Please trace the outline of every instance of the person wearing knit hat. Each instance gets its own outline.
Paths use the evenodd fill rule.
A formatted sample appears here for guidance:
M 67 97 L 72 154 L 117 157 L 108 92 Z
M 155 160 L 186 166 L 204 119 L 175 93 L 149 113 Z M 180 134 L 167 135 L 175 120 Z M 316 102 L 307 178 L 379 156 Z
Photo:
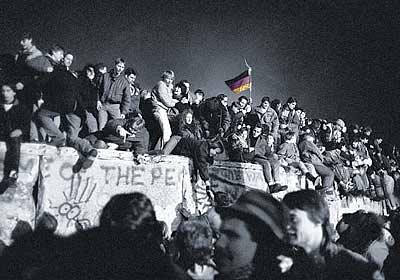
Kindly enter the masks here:
M 286 208 L 277 200 L 265 192 L 258 190 L 250 190 L 242 195 L 234 205 L 227 207 L 217 207 L 216 211 L 220 214 L 222 221 L 220 229 L 220 237 L 216 244 L 215 260 L 219 274 L 217 279 L 279 279 L 281 272 L 278 258 L 285 247 L 287 215 Z

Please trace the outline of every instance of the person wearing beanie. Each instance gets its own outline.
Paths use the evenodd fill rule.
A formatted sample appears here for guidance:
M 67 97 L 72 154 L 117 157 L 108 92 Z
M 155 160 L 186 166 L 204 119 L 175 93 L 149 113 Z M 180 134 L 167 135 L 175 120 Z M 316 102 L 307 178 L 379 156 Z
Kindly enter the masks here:
M 265 192 L 258 190 L 250 190 L 242 195 L 236 203 L 228 207 L 217 207 L 217 211 L 223 220 L 220 229 L 220 237 L 216 243 L 215 248 L 215 260 L 219 274 L 215 279 L 282 279 L 282 271 L 280 265 L 280 261 L 282 254 L 286 247 L 285 242 L 288 217 L 286 208 L 277 200 Z

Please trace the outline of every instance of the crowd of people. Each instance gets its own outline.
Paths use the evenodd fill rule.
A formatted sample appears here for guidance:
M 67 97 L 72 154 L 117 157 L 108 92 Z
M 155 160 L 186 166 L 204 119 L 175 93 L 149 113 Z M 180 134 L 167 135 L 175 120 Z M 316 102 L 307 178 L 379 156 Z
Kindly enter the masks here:
M 21 50 L 14 56 L 3 55 L 1 59 L 0 141 L 5 141 L 7 149 L 4 164 L 4 176 L 0 184 L 0 193 L 18 186 L 18 169 L 22 142 L 46 143 L 57 147 L 72 146 L 81 154 L 72 172 L 90 168 L 97 156 L 99 149 L 117 149 L 132 152 L 136 160 L 141 153 L 188 156 L 193 162 L 192 182 L 197 182 L 199 176 L 211 193 L 208 168 L 218 154 L 225 153 L 230 161 L 260 164 L 268 187 L 265 191 L 249 191 L 235 202 L 216 194 L 212 195 L 218 214 L 187 218 L 171 236 L 165 233 L 165 224 L 157 221 L 152 204 L 143 194 L 120 195 L 113 198 L 105 208 L 98 228 L 82 231 L 70 238 L 55 237 L 56 219 L 46 214 L 33 233 L 25 228 L 4 252 L 2 273 L 12 279 L 126 279 L 286 279 L 382 279 L 384 270 L 386 279 L 397 279 L 400 275 L 396 270 L 395 257 L 399 253 L 398 244 L 393 245 L 389 255 L 390 233 L 384 228 L 389 222 L 373 214 L 360 212 L 344 217 L 337 227 L 339 246 L 329 222 L 329 212 L 325 201 L 338 189 L 341 195 L 366 196 L 374 200 L 384 200 L 397 223 L 396 209 L 400 206 L 400 154 L 396 147 L 375 136 L 371 128 L 352 124 L 348 126 L 341 118 L 331 121 L 309 118 L 293 96 L 285 102 L 264 96 L 259 105 L 254 105 L 252 99 L 242 95 L 228 106 L 228 96 L 222 93 L 208 96 L 202 88 L 191 91 L 189 80 L 176 81 L 173 70 L 164 71 L 153 89 L 142 89 L 136 80 L 138 73 L 121 58 L 116 58 L 110 72 L 103 63 L 88 64 L 80 71 L 73 70 L 74 55 L 55 43 L 46 54 L 37 48 L 30 33 L 24 33 L 20 40 Z M 267 195 L 288 189 L 282 177 L 282 167 L 287 172 L 293 171 L 305 176 L 315 189 L 287 194 L 282 203 Z M 398 228 L 390 229 L 395 240 L 399 238 Z M 386 269 L 383 262 L 388 254 Z
M 238 279 L 311 280 L 336 280 L 399 279 L 400 273 L 398 264 L 400 237 L 400 213 L 394 210 L 388 218 L 362 211 L 344 215 L 335 230 L 329 222 L 329 209 L 326 201 L 316 190 L 303 190 L 287 193 L 282 201 L 278 201 L 269 194 L 260 190 L 249 190 L 233 203 L 222 199 L 205 215 L 188 217 L 182 220 L 177 229 L 170 235 L 166 224 L 158 220 L 152 203 L 147 196 L 139 192 L 114 195 L 102 210 L 99 226 L 85 230 L 76 223 L 77 232 L 65 238 L 54 234 L 58 227 L 57 218 L 46 212 L 41 215 L 34 231 L 27 222 L 19 221 L 12 234 L 13 243 L 8 247 L 3 244 L 0 256 L 0 277 L 7 280 L 16 279 L 144 279 L 173 279 L 234 280 Z
M 398 168 L 400 156 L 397 149 L 374 135 L 371 128 L 352 124 L 348 127 L 342 119 L 331 121 L 307 118 L 306 111 L 300 107 L 296 99 L 290 96 L 285 103 L 264 95 L 259 105 L 255 106 L 250 98 L 242 95 L 228 106 L 228 96 L 222 93 L 208 98 L 202 88 L 191 92 L 190 81 L 184 80 L 174 83 L 175 76 L 172 70 L 163 71 L 159 82 L 150 90 L 142 89 L 137 82 L 137 70 L 127 66 L 123 58 L 116 58 L 113 68 L 108 72 L 104 63 L 88 64 L 80 71 L 73 71 L 74 54 L 55 44 L 45 54 L 36 47 L 31 34 L 25 33 L 20 40 L 21 49 L 13 60 L 8 55 L 2 56 L 1 75 L 2 87 L 0 117 L 5 121 L 1 123 L 0 140 L 7 142 L 7 154 L 3 180 L 0 184 L 0 192 L 17 185 L 20 143 L 24 141 L 49 143 L 58 147 L 69 146 L 76 148 L 82 156 L 74 167 L 74 173 L 83 168 L 89 168 L 97 156 L 98 149 L 115 148 L 133 152 L 135 156 L 146 153 L 178 154 L 192 158 L 195 170 L 193 180 L 197 179 L 197 173 L 209 187 L 208 166 L 217 153 L 226 152 L 230 161 L 258 163 L 263 166 L 265 180 L 269 187 L 268 192 L 273 193 L 288 189 L 283 183 L 279 169 L 296 170 L 306 176 L 324 196 L 331 194 L 336 185 L 342 195 L 364 195 L 380 201 L 386 199 L 389 209 L 396 209 L 399 205 L 399 176 Z

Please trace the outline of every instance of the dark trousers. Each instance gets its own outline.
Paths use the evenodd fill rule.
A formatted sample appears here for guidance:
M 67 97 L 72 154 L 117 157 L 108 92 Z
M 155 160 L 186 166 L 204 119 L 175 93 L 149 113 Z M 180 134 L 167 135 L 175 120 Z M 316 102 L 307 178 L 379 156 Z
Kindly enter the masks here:
M 54 121 L 54 118 L 60 116 L 60 113 L 44 109 L 40 109 L 37 114 L 38 124 L 39 122 L 40 127 L 44 128 L 45 132 L 51 138 L 50 145 L 60 146 L 65 145 L 66 139 L 63 133 L 57 126 Z M 66 122 L 66 132 L 68 137 L 74 138 L 78 136 L 80 128 L 81 120 L 79 116 L 74 113 L 68 113 L 64 114 Z
M 0 139 L 0 140 L 5 141 L 6 145 L 6 151 L 4 163 L 4 177 L 8 176 L 10 172 L 10 171 L 14 170 L 18 173 L 20 158 L 20 153 L 22 138 L 21 136 L 19 137 L 9 137 Z
M 333 187 L 334 179 L 334 172 L 329 168 L 323 164 L 313 164 L 314 167 L 318 175 L 320 175 L 322 178 L 322 187 L 325 188 L 331 188 Z

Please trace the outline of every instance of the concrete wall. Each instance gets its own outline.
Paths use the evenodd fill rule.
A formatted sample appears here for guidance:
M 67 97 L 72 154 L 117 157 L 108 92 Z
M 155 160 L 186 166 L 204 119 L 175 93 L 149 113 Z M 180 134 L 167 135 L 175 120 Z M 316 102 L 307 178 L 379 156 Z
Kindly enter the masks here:
M 206 193 L 204 184 L 200 181 L 192 187 L 190 180 L 190 160 L 184 157 L 176 156 L 147 156 L 142 158 L 139 165 L 132 162 L 132 153 L 107 150 L 99 150 L 99 155 L 92 167 L 76 174 L 72 173 L 72 167 L 78 158 L 78 153 L 72 148 L 56 148 L 48 145 L 38 144 L 23 144 L 18 184 L 18 189 L 10 189 L 0 196 L 0 238 L 8 244 L 11 242 L 11 232 L 19 220 L 28 222 L 31 226 L 35 227 L 35 218 L 45 211 L 55 216 L 59 224 L 58 233 L 64 235 L 72 233 L 76 230 L 74 223 L 78 222 L 85 228 L 97 225 L 101 210 L 111 197 L 116 194 L 137 191 L 145 193 L 152 201 L 156 209 L 157 217 L 167 223 L 170 229 L 176 226 L 176 207 L 182 205 L 192 214 L 205 212 L 209 205 L 209 200 Z M 261 166 L 247 163 L 237 163 L 222 161 L 217 161 L 210 168 L 210 176 L 213 189 L 229 193 L 235 200 L 244 191 L 252 188 L 265 190 L 267 186 L 264 180 Z M 363 209 L 379 213 L 385 213 L 384 202 L 374 202 L 366 198 L 353 198 L 339 199 L 338 194 L 335 199 L 329 202 L 331 213 L 331 222 L 336 223 L 343 213 L 348 213 Z M 274 195 L 277 199 L 282 199 L 286 192 L 298 190 L 306 186 L 305 178 L 292 171 L 286 172 L 281 168 L 283 183 L 289 186 L 288 190 Z M 2 176 L 5 147 L 4 143 L 0 143 L 0 180 Z M 36 208 L 32 193 L 36 184 L 38 189 L 38 199 Z

